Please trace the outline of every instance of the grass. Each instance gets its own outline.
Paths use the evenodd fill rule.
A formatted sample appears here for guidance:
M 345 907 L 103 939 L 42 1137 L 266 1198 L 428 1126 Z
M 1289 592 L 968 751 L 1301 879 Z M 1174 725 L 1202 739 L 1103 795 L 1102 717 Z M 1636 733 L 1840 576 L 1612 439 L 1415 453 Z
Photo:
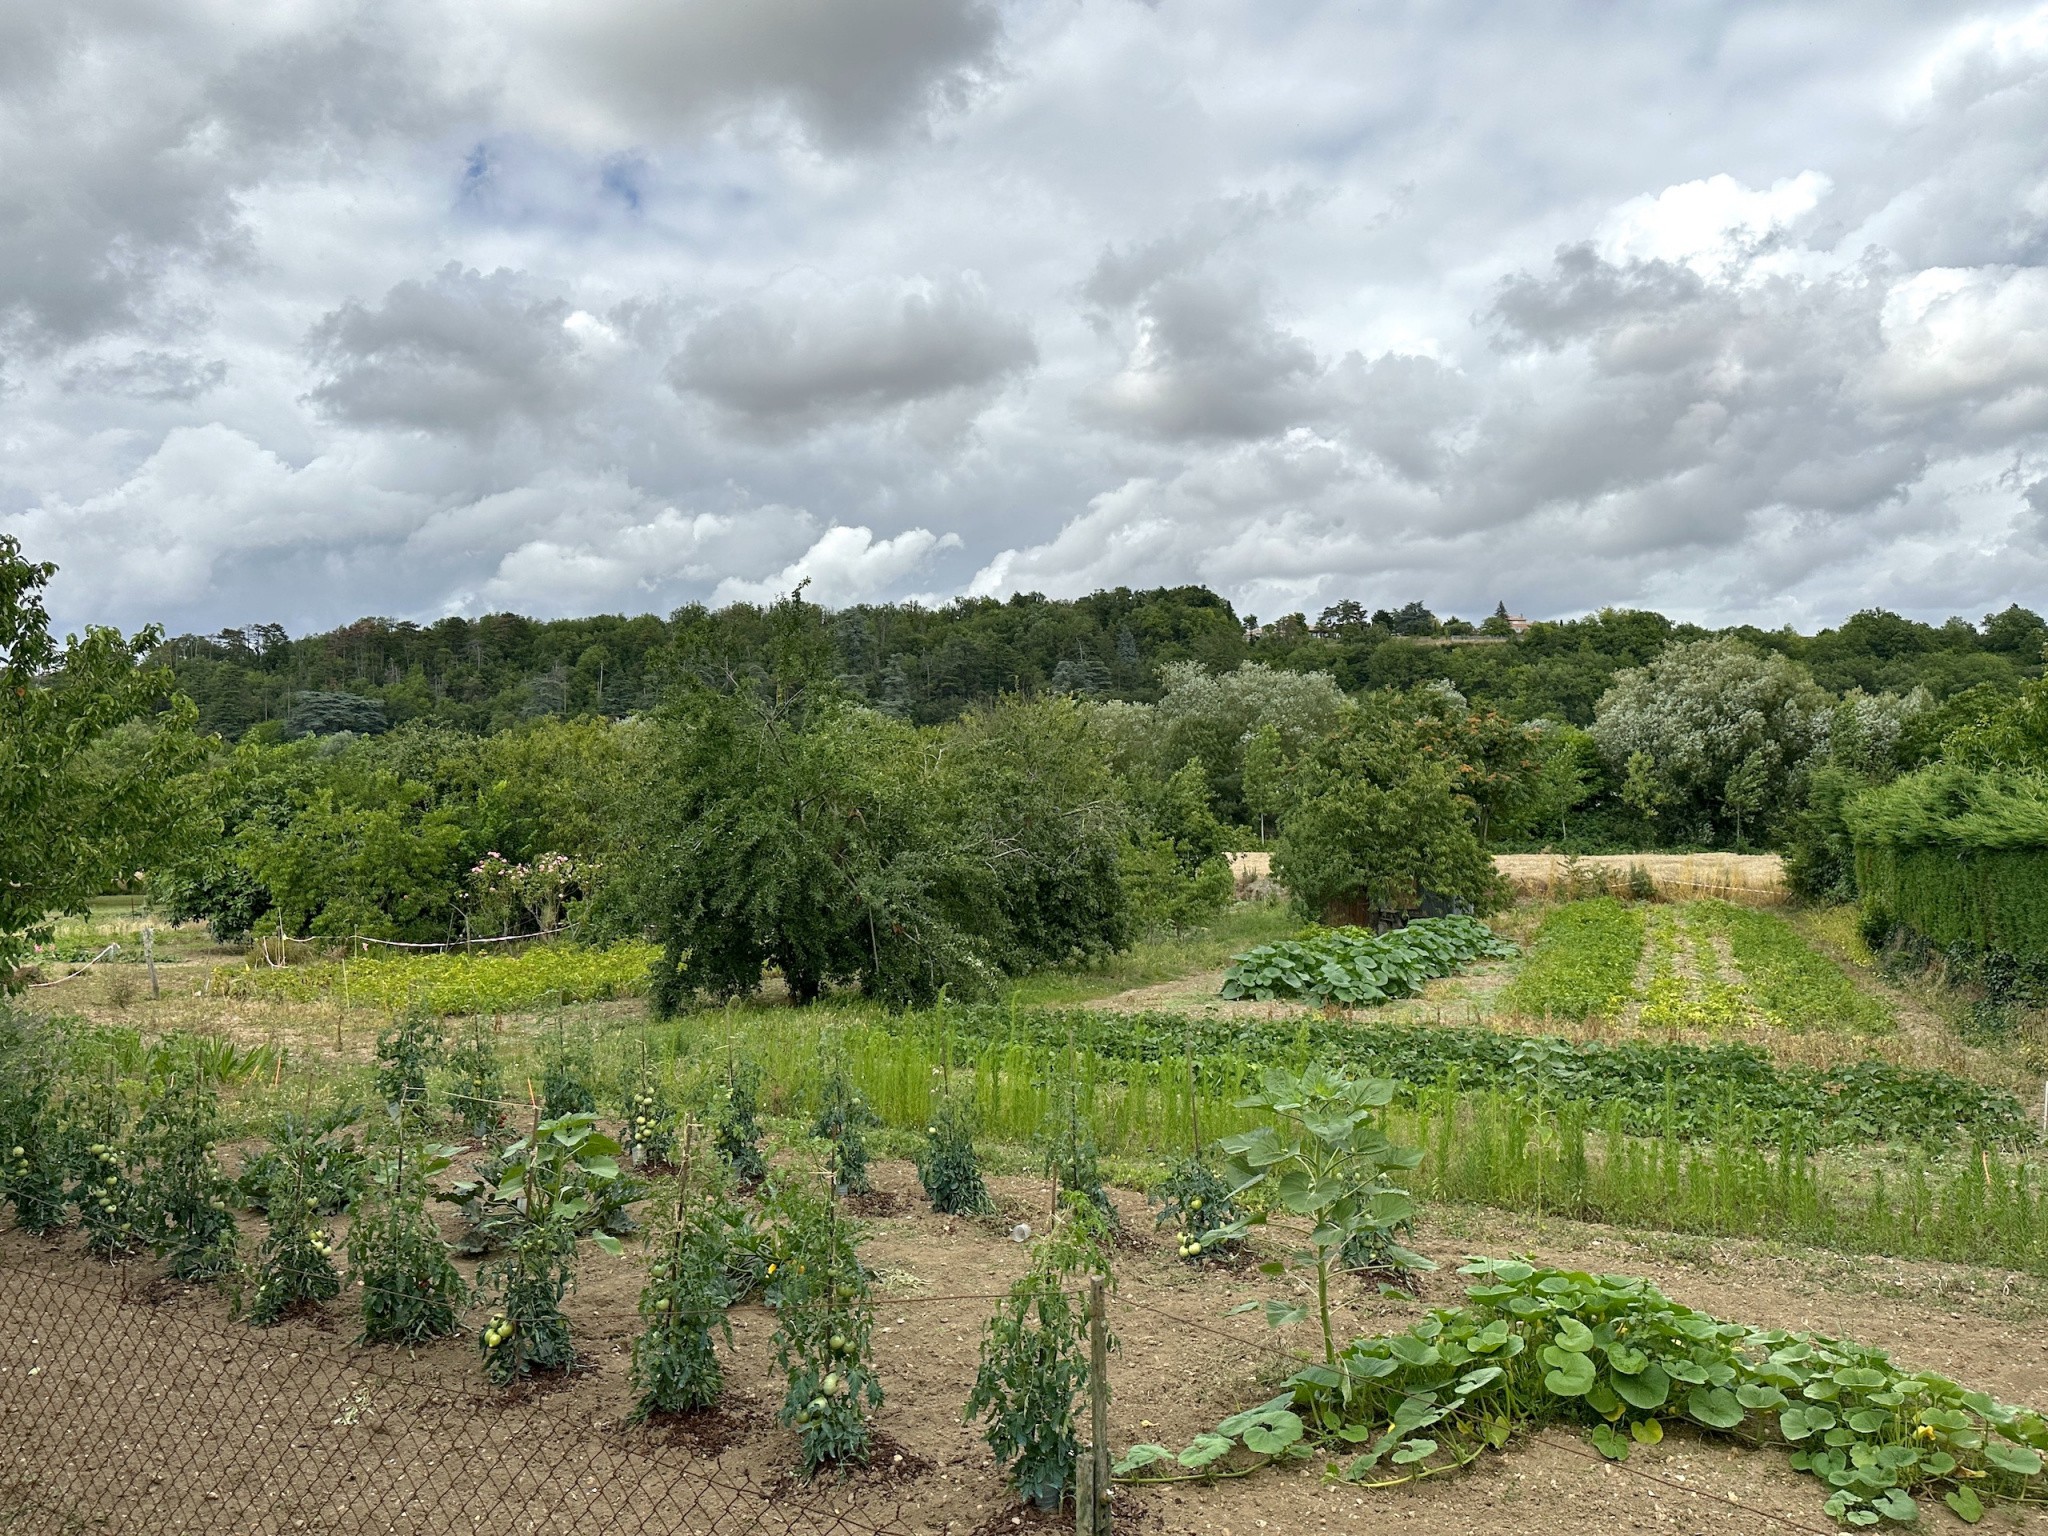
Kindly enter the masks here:
M 1528 960 L 1500 997 L 1504 1006 L 1525 1016 L 1578 1020 L 1615 1014 L 1630 1001 L 1645 936 L 1645 917 L 1640 909 L 1603 897 L 1563 904 L 1547 916 L 1536 933 Z
M 1047 968 L 1018 979 L 1005 989 L 1005 996 L 1025 1006 L 1056 1006 L 1082 1003 L 1181 978 L 1193 972 L 1222 969 L 1239 952 L 1295 934 L 1303 923 L 1285 904 L 1268 902 L 1234 903 L 1209 926 L 1180 936 L 1159 936 L 1140 941 L 1129 950 L 1085 966 Z

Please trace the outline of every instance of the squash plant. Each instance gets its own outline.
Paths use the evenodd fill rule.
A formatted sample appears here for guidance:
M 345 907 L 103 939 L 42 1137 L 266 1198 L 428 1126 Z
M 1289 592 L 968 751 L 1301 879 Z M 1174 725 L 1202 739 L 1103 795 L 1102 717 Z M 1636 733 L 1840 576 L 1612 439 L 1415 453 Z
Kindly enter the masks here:
M 533 1133 L 505 1149 L 500 1186 L 518 1188 L 506 1256 L 488 1266 L 479 1278 L 495 1291 L 495 1310 L 477 1339 L 486 1377 L 495 1384 L 508 1385 L 537 1370 L 563 1370 L 574 1364 L 574 1350 L 560 1302 L 571 1284 L 584 1218 L 596 1210 L 601 1189 L 620 1178 L 618 1143 L 596 1130 L 594 1114 L 576 1113 L 538 1122 Z M 616 1237 L 594 1230 L 592 1240 L 615 1256 L 624 1250 Z
M 1214 1474 L 1239 1452 L 1271 1460 L 1322 1454 L 1343 1479 L 1379 1486 L 1455 1470 L 1520 1434 L 1554 1423 L 1579 1424 L 1602 1456 L 1625 1461 L 1635 1446 L 1657 1444 L 1673 1421 L 1790 1451 L 1792 1465 L 1822 1482 L 1827 1513 L 1852 1526 L 1914 1522 L 1921 1498 L 1936 1495 L 1964 1521 L 1981 1519 L 1987 1499 L 2039 1501 L 2048 1496 L 2048 1420 L 2036 1411 L 2007 1406 L 1935 1373 L 1905 1371 L 1878 1350 L 1825 1336 L 1756 1329 L 1720 1320 L 1673 1302 L 1645 1280 L 1542 1268 L 1520 1260 L 1473 1259 L 1460 1270 L 1472 1280 L 1465 1305 L 1438 1310 L 1401 1332 L 1355 1340 L 1331 1360 L 1302 1367 L 1279 1396 L 1227 1419 L 1178 1453 L 1154 1444 L 1136 1446 L 1117 1464 L 1117 1475 L 1148 1482 Z
M 1268 1068 L 1259 1091 L 1237 1101 L 1238 1107 L 1269 1111 L 1279 1122 L 1220 1139 L 1234 1181 L 1233 1200 L 1259 1188 L 1271 1207 L 1312 1223 L 1305 1248 L 1295 1251 L 1294 1260 L 1313 1269 L 1325 1362 L 1334 1362 L 1337 1350 L 1329 1311 L 1332 1275 L 1347 1267 L 1434 1268 L 1434 1264 L 1395 1241 L 1394 1233 L 1412 1218 L 1415 1205 L 1407 1192 L 1391 1183 L 1389 1173 L 1417 1167 L 1422 1151 L 1395 1145 L 1379 1127 L 1379 1113 L 1393 1098 L 1395 1084 L 1313 1064 L 1298 1073 Z M 1265 1213 L 1220 1227 L 1214 1235 L 1217 1242 L 1242 1242 L 1248 1225 L 1265 1221 Z M 1300 1321 L 1305 1313 L 1290 1304 L 1268 1301 L 1265 1313 L 1275 1326 Z M 1262 1267 L 1269 1273 L 1283 1272 L 1278 1264 Z

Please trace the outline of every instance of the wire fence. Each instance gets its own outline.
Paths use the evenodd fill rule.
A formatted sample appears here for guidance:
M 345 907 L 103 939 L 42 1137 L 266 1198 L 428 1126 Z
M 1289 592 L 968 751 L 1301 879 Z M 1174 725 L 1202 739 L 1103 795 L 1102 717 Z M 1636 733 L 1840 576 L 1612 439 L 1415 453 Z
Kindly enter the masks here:
M 914 1511 L 914 1486 L 887 1461 L 846 1481 L 801 1482 L 744 1447 L 701 1446 L 574 1410 L 571 1396 L 530 1389 L 498 1394 L 450 1369 L 445 1354 L 356 1347 L 340 1330 L 312 1324 L 265 1331 L 226 1321 L 181 1289 L 154 1284 L 125 1264 L 81 1271 L 61 1248 L 9 1249 L 0 1252 L 0 1527 L 24 1533 L 348 1532 L 459 1533 L 561 1530 L 809 1536 L 903 1536 L 933 1528 Z

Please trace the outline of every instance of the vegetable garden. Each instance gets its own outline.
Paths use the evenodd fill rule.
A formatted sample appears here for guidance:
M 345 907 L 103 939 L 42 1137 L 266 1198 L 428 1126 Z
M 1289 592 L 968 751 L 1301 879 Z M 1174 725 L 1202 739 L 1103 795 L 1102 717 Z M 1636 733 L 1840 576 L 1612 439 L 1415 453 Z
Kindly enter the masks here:
M 1385 935 L 1317 929 L 1241 953 L 1208 1014 L 1007 1005 L 704 1009 L 652 1023 L 623 1003 L 647 954 L 543 945 L 519 955 L 348 961 L 252 968 L 206 987 L 224 1002 L 384 1019 L 367 1061 L 321 1027 L 258 1046 L 8 1014 L 0 1191 L 41 1246 L 0 1245 L 0 1264 L 36 1306 L 0 1335 L 0 1366 L 32 1372 L 58 1315 L 119 1309 L 154 1274 L 187 1287 L 155 1348 L 304 1362 L 321 1404 L 246 1395 L 252 1438 L 301 1472 L 232 1493 L 252 1523 L 348 1523 L 303 1450 L 366 1413 L 430 1467 L 426 1404 L 482 1393 L 458 1437 L 481 1508 L 534 1445 L 567 1437 L 587 1465 L 614 1465 L 609 1511 L 620 1528 L 691 1529 L 677 1507 L 794 1530 L 994 1530 L 1090 1496 L 1091 1275 L 1109 1278 L 1103 1307 L 1116 1517 L 1151 1507 L 1170 1524 L 1362 1515 L 1385 1484 L 1458 1488 L 1446 1475 L 1494 1453 L 1541 1458 L 1553 1427 L 1597 1462 L 1663 1466 L 1719 1441 L 1767 1450 L 1814 1485 L 1809 1506 L 1849 1525 L 1915 1522 L 1930 1503 L 1965 1519 L 2043 1498 L 2048 1434 L 2026 1369 L 1890 1358 L 1848 1329 L 1800 1323 L 1796 1289 L 1761 1314 L 1680 1304 L 1644 1241 L 1621 1274 L 1582 1256 L 1471 1258 L 1437 1216 L 1520 1225 L 1506 1253 L 1628 1231 L 2048 1274 L 2048 1206 L 2028 1115 L 2001 1087 L 1872 1056 L 1823 1067 L 1773 1055 L 1772 1042 L 1811 1031 L 1883 1039 L 1891 1017 L 1777 914 L 1714 902 L 1635 906 L 1604 897 L 1539 910 L 1525 950 L 1472 918 L 1427 919 Z M 21 1509 L 94 1509 L 114 1527 L 140 1519 L 52 1455 L 6 1487 Z M 1469 988 L 1474 967 L 1508 979 L 1463 1025 L 1430 1019 L 1431 987 Z M 1636 1020 L 1619 1038 L 1573 1038 L 1485 1026 L 1491 1019 Z M 69 1371 L 111 1384 L 118 1352 L 74 1328 Z M 281 1449 L 262 1427 L 318 1410 L 334 1423 Z

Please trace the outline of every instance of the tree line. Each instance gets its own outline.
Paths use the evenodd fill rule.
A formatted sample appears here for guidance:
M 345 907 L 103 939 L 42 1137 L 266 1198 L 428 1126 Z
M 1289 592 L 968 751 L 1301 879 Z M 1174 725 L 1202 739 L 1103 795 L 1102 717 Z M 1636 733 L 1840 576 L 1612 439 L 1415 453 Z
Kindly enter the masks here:
M 213 731 L 179 679 L 194 660 L 154 631 L 54 643 L 38 595 L 51 572 L 0 542 L 8 692 L 0 701 L 9 870 L 21 869 L 0 915 L 0 978 L 16 974 L 26 937 L 116 880 L 139 880 L 169 916 L 204 920 L 225 940 L 259 933 L 445 941 L 570 929 L 594 941 L 642 935 L 662 945 L 657 1003 L 748 992 L 774 971 L 799 1001 L 840 986 L 898 1003 L 988 993 L 1001 978 L 1119 950 L 1142 933 L 1201 924 L 1230 898 L 1226 851 L 1264 845 L 1305 918 L 1387 923 L 1424 911 L 1484 909 L 1499 896 L 1488 853 L 1511 848 L 1783 847 L 1804 889 L 1837 897 L 1854 887 L 1850 807 L 1861 793 L 1957 754 L 2039 693 L 2041 620 L 2020 610 L 1937 628 L 1871 612 L 1816 636 L 1690 632 L 1651 614 L 1609 612 L 1516 635 L 1454 634 L 1417 605 L 1367 615 L 1355 604 L 1298 624 L 1248 625 L 1200 589 L 910 610 L 824 610 L 797 592 L 768 605 L 616 623 L 647 641 L 635 668 L 601 671 L 634 705 L 523 711 L 487 729 L 427 713 L 374 723 L 337 710 L 300 730 Z M 849 661 L 849 615 L 873 629 L 879 613 L 943 639 L 978 613 L 988 636 L 1014 620 L 1144 635 L 1121 683 L 1053 667 L 1043 686 L 990 686 L 930 719 L 878 696 Z M 540 655 L 547 626 L 491 620 L 413 633 L 470 638 L 469 662 L 516 669 Z M 1577 696 L 1588 677 L 1602 680 L 1589 702 L 1532 714 L 1524 687 Z M 246 645 L 256 667 L 299 643 L 260 636 Z

